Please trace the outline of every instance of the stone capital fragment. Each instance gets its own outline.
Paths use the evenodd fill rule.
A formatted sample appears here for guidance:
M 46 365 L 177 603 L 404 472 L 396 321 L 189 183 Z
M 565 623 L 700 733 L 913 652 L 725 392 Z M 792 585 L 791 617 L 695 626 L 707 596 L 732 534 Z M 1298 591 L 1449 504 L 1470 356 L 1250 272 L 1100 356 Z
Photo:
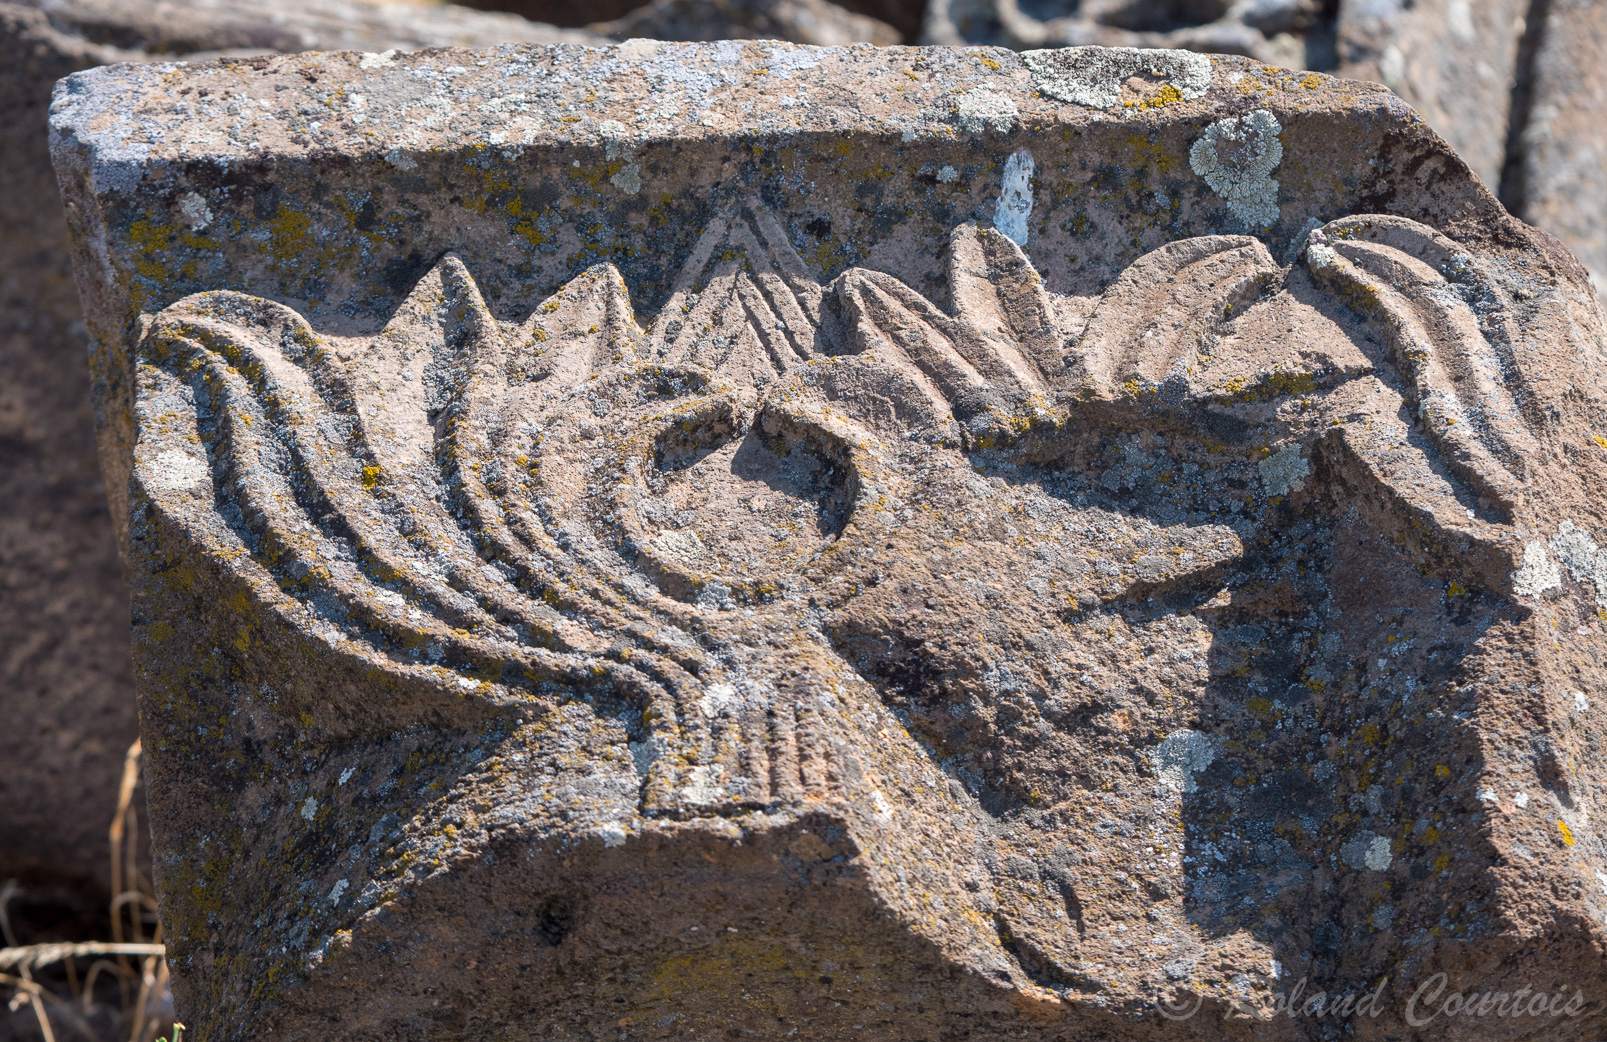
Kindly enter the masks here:
M 1298 976 L 1334 993 L 1380 993 L 1378 1030 L 1392 1032 L 1419 981 L 1455 969 L 1461 989 L 1602 987 L 1603 849 L 1596 833 L 1603 631 L 1593 584 L 1607 442 L 1601 314 L 1577 261 L 1505 213 L 1454 155 L 1387 91 L 1222 57 L 1189 61 L 1186 90 L 1132 72 L 1131 54 L 925 49 L 632 43 L 609 49 L 507 47 L 394 56 L 382 64 L 352 53 L 84 72 L 59 86 L 52 129 L 100 377 L 105 454 L 122 465 L 157 876 L 179 1017 L 204 1039 L 824 1037 L 1199 1037 L 1316 1037 L 1277 1009 Z M 1042 68 L 1114 105 L 1071 102 L 1041 88 Z

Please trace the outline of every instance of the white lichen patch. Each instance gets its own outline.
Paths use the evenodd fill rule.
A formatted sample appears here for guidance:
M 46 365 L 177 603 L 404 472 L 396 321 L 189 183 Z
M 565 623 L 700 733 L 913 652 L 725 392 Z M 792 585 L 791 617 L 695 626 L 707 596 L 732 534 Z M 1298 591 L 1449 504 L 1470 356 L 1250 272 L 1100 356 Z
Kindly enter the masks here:
M 1570 519 L 1565 519 L 1559 526 L 1558 533 L 1550 540 L 1550 547 L 1570 576 L 1578 582 L 1590 582 L 1594 585 L 1596 605 L 1607 609 L 1607 553 L 1602 552 L 1590 534 Z
M 405 171 L 416 169 L 418 164 L 398 145 L 388 150 L 385 155 L 385 160 L 395 168 Z
M 1217 756 L 1216 744 L 1208 734 L 1190 729 L 1180 729 L 1172 732 L 1150 752 L 1151 767 L 1164 785 L 1181 792 L 1192 793 L 1197 789 L 1194 776 L 1208 768 Z
M 1325 269 L 1338 263 L 1339 259 L 1337 252 L 1323 241 L 1317 241 L 1314 237 L 1307 245 L 1305 253 L 1308 268 L 1314 271 Z
M 959 99 L 957 112 L 959 125 L 967 132 L 978 133 L 989 127 L 1002 134 L 1010 131 L 1018 119 L 1018 108 L 1009 96 L 981 87 L 971 90 Z
M 1557 533 L 1550 541 L 1551 548 L 1557 555 L 1562 565 L 1575 580 L 1582 581 L 1593 576 L 1598 547 L 1590 535 L 1571 520 L 1565 519 L 1560 525 Z
M 681 531 L 662 530 L 651 542 L 651 547 L 663 558 L 685 565 L 693 565 L 702 557 L 706 549 L 704 544 L 695 531 L 688 529 Z
M 613 162 L 623 159 L 627 162 L 609 178 L 610 183 L 628 195 L 635 195 L 641 190 L 640 165 L 636 161 L 631 129 L 621 122 L 614 120 L 603 120 L 598 125 L 598 133 L 603 142 L 606 161 Z
M 1249 227 L 1260 228 L 1273 224 L 1279 217 L 1278 198 L 1279 182 L 1270 175 L 1283 159 L 1283 146 L 1279 136 L 1284 128 L 1268 110 L 1257 110 L 1244 117 L 1233 117 L 1211 124 L 1190 149 L 1190 166 L 1227 204 L 1230 212 Z
M 1310 474 L 1309 461 L 1301 455 L 1300 444 L 1290 444 L 1275 452 L 1259 462 L 1258 469 L 1267 494 L 1271 496 L 1282 496 L 1303 489 L 1305 478 Z
M 1176 89 L 1183 101 L 1201 98 L 1209 88 L 1212 76 L 1210 59 L 1202 55 L 1180 50 L 1084 47 L 1023 51 L 1022 58 L 1031 73 L 1034 87 L 1044 96 L 1064 102 L 1095 108 L 1108 108 L 1120 103 L 1123 86 L 1131 76 L 1153 77 Z
M 210 225 L 215 217 L 203 198 L 192 190 L 179 199 L 179 209 L 192 232 L 200 232 Z
M 316 798 L 309 796 L 302 805 L 300 809 L 300 813 L 303 818 L 308 821 L 314 820 L 318 809 L 318 802 Z
M 697 703 L 702 714 L 708 719 L 715 719 L 740 702 L 736 689 L 732 684 L 713 684 L 699 698 Z
M 1005 163 L 1000 196 L 996 204 L 993 224 L 998 231 L 1019 245 L 1025 245 L 1028 239 L 1028 221 L 1033 208 L 1031 181 L 1035 168 L 1034 158 L 1025 150 L 1020 150 L 1009 157 Z
M 1549 556 L 1545 544 L 1536 539 L 1526 544 L 1521 565 L 1512 575 L 1514 595 L 1528 597 L 1541 597 L 1561 588 L 1562 577 L 1560 568 Z
M 1354 869 L 1380 871 L 1388 869 L 1393 861 L 1389 838 L 1364 830 L 1341 847 L 1340 856 L 1345 864 Z
M 142 469 L 141 476 L 147 487 L 159 491 L 191 491 L 210 481 L 210 472 L 206 462 L 180 449 L 168 449 L 160 452 L 148 466 Z
M 397 52 L 394 48 L 379 53 L 371 52 L 365 52 L 361 54 L 358 64 L 360 69 L 377 69 L 392 65 Z
M 347 879 L 340 879 L 334 885 L 329 895 L 328 899 L 331 904 L 337 904 L 349 885 Z
M 723 793 L 718 783 L 722 770 L 720 766 L 699 765 L 691 768 L 686 775 L 686 783 L 681 789 L 682 798 L 693 804 L 707 804 L 717 801 Z
M 641 188 L 639 163 L 632 162 L 627 164 L 609 178 L 610 183 L 628 195 L 638 194 Z
M 597 127 L 598 133 L 604 145 L 606 160 L 613 161 L 628 155 L 634 150 L 630 146 L 631 130 L 624 124 L 615 120 L 602 120 Z

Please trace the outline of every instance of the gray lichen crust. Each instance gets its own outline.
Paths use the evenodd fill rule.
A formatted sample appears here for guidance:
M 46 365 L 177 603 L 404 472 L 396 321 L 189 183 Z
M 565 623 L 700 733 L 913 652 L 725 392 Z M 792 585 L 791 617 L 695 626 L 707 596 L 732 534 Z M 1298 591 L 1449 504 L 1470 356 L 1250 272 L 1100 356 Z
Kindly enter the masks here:
M 1244 1016 L 1273 1030 L 1284 966 L 1328 987 L 1478 965 L 1482 988 L 1569 963 L 1589 973 L 1607 907 L 1588 883 L 1604 863 L 1593 748 L 1604 644 L 1590 582 L 1602 533 L 1602 376 L 1578 362 L 1604 335 L 1586 283 L 1500 206 L 1388 95 L 1219 58 L 1207 85 L 1129 77 L 1112 112 L 1041 95 L 1027 66 L 1003 51 L 632 45 L 615 49 L 322 56 L 79 77 L 59 94 L 56 139 L 105 386 L 108 455 L 130 469 L 128 527 L 158 876 L 180 1017 L 205 1039 L 673 1037 L 1170 1037 L 1154 1002 L 1198 997 L 1198 1038 L 1242 1037 Z M 1247 82 L 1283 138 L 1282 197 L 1256 238 L 1185 158 L 1236 110 Z M 1070 54 L 1057 66 L 1097 81 L 1129 58 Z
M 1084 47 L 1073 47 L 1055 50 L 1029 50 L 1020 56 L 1031 72 L 1034 86 L 1045 95 L 1061 101 L 1094 108 L 1110 108 L 1120 103 L 1127 79 L 1136 76 L 1157 79 L 1174 90 L 1181 100 L 1194 100 L 1204 96 L 1212 82 L 1212 58 L 1182 50 Z
M 1243 117 L 1232 117 L 1211 124 L 1189 150 L 1190 165 L 1226 202 L 1231 213 L 1251 229 L 1266 228 L 1278 221 L 1278 182 L 1271 175 L 1283 158 L 1283 147 L 1279 137 L 1283 129 L 1274 115 L 1266 110 L 1257 110 Z

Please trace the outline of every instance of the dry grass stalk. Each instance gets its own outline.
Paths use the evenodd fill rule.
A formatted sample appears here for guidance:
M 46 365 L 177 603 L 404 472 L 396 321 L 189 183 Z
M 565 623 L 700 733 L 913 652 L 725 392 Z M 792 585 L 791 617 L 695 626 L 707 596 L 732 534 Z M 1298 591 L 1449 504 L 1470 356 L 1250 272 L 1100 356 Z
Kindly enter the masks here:
M 130 1042 L 151 1042 L 162 1028 L 160 997 L 166 990 L 169 978 L 159 924 L 147 940 L 145 915 L 157 912 L 149 884 L 138 871 L 137 814 L 133 799 L 138 787 L 141 753 L 138 740 L 127 751 L 116 812 L 108 830 L 111 864 L 111 942 L 19 944 L 9 917 L 8 903 L 21 889 L 14 879 L 0 885 L 0 936 L 7 947 L 0 948 L 0 986 L 13 988 L 11 1008 L 16 1011 L 25 1003 L 31 1006 L 45 1042 L 57 1042 L 50 1012 L 89 1042 L 106 1042 L 86 1018 L 94 1011 L 94 987 L 101 973 L 110 973 L 118 980 L 122 1020 Z M 35 968 L 63 963 L 76 1008 L 33 979 Z M 80 983 L 74 959 L 95 958 Z M 173 1042 L 177 1041 L 183 1028 L 174 1025 Z
M 87 942 L 73 943 L 59 942 L 4 948 L 0 950 L 0 971 L 22 966 L 37 968 L 75 958 L 94 955 L 159 956 L 165 952 L 162 944 L 120 944 L 101 942 Z

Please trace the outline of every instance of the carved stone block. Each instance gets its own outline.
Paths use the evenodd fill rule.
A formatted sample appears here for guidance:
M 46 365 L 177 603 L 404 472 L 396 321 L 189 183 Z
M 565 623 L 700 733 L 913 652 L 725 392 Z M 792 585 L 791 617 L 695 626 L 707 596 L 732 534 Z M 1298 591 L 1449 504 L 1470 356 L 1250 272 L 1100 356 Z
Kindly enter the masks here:
M 1577 261 L 1506 212 L 1405 105 L 1378 88 L 1184 53 L 633 44 L 616 48 L 323 55 L 80 73 L 59 88 L 52 129 L 102 387 L 103 444 L 127 469 L 137 658 L 161 901 L 180 1017 L 203 1039 L 822 1037 L 1315 1037 L 1329 1026 L 1277 1012 L 1293 990 L 1376 996 L 1358 1031 L 1402 1036 L 1413 989 L 1442 969 L 1461 987 L 1600 992 L 1606 862 L 1598 830 L 1607 578 L 1602 314 Z M 1547 1037 L 1590 1038 L 1600 1023 L 1558 1015 Z

